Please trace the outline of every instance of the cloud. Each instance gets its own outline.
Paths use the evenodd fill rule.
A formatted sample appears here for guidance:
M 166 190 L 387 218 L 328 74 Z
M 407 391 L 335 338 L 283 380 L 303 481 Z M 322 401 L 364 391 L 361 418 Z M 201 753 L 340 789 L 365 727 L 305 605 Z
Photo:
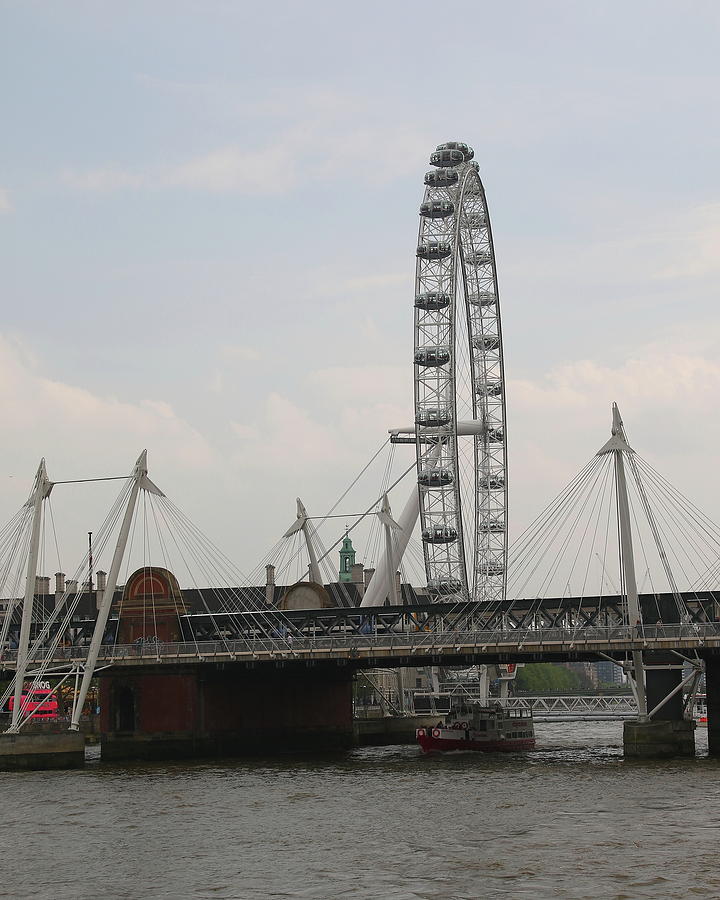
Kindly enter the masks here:
M 27 351 L 4 336 L 0 336 L 0 402 L 2 406 L 5 456 L 14 460 L 14 469 L 20 474 L 27 466 L 27 460 L 46 455 L 53 474 L 90 465 L 95 469 L 107 466 L 129 470 L 139 451 L 145 447 L 170 469 L 199 471 L 213 465 L 214 454 L 204 437 L 177 414 L 171 405 L 161 400 L 145 398 L 132 402 L 124 401 L 56 380 L 43 373 Z M 95 460 L 99 449 L 102 462 Z
M 675 240 L 673 248 L 674 260 L 661 269 L 656 277 L 666 279 L 693 278 L 703 278 L 720 273 L 720 202 L 699 207 L 680 217 L 680 221 L 675 223 L 675 228 L 680 227 L 680 238 Z M 663 244 L 670 245 L 669 236 L 666 232 L 660 239 Z
M 62 175 L 62 180 L 67 186 L 82 191 L 102 193 L 126 189 L 135 189 L 145 186 L 148 182 L 147 175 L 139 172 L 134 173 L 114 166 L 107 166 L 79 172 L 71 170 L 65 171 Z
M 341 458 L 342 450 L 337 431 L 330 425 L 323 424 L 315 420 L 309 411 L 287 397 L 272 391 L 267 397 L 259 422 L 249 423 L 232 422 L 232 428 L 235 434 L 243 442 L 237 448 L 237 460 L 245 467 L 276 474 L 289 471 L 297 471 L 298 467 L 310 467 L 315 471 Z
M 246 474 L 250 483 L 267 483 L 274 492 L 283 491 L 290 497 L 303 485 L 325 501 L 335 497 L 348 485 L 382 443 L 388 440 L 388 428 L 412 422 L 412 386 L 408 386 L 407 370 L 400 366 L 332 367 L 308 373 L 296 386 L 295 397 L 272 391 L 265 397 L 257 414 L 249 421 L 232 421 L 231 428 L 236 440 L 232 463 Z M 366 500 L 378 489 L 373 483 L 361 499 Z
M 182 187 L 219 193 L 264 194 L 281 193 L 293 187 L 298 182 L 295 162 L 287 147 L 271 147 L 248 153 L 237 147 L 230 146 L 218 149 L 158 172 L 154 179 L 151 174 L 147 179 L 150 184 L 162 187 Z
M 223 360 L 249 362 L 261 359 L 261 354 L 256 348 L 243 345 L 224 345 L 219 348 L 219 353 Z
M 412 385 L 408 378 L 408 368 L 401 366 L 337 366 L 309 372 L 298 386 L 302 402 L 275 392 L 268 394 L 259 423 L 253 423 L 252 427 L 236 426 L 235 430 L 245 438 L 255 437 L 266 449 L 246 447 L 247 462 L 261 468 L 297 464 L 326 471 L 328 466 L 346 473 L 349 481 L 354 466 L 359 467 L 366 462 L 370 450 L 387 438 L 389 428 L 412 421 Z
M 265 146 L 251 151 L 232 143 L 171 164 L 143 166 L 133 170 L 110 166 L 80 171 L 66 170 L 61 178 L 67 186 L 80 191 L 102 193 L 131 189 L 183 189 L 202 192 L 253 195 L 284 194 L 302 183 L 340 178 L 349 170 L 358 178 L 371 183 L 385 183 L 406 172 L 406 165 L 400 152 L 400 145 L 405 139 L 403 135 L 383 138 L 389 154 L 386 163 L 379 167 L 375 161 L 375 149 L 382 136 L 368 133 L 351 134 L 342 138 L 324 139 L 318 148 L 317 135 L 301 130 L 281 135 Z
M 105 165 L 85 170 L 66 170 L 61 177 L 64 183 L 73 189 L 97 193 L 131 189 L 183 189 L 195 191 L 249 195 L 285 193 L 310 181 L 339 180 L 351 173 L 352 177 L 371 184 L 384 184 L 408 173 L 408 147 L 427 147 L 433 144 L 432 129 L 418 129 L 412 116 L 405 123 L 383 109 L 379 112 L 364 99 L 325 90 L 299 90 L 239 101 L 234 99 L 227 85 L 184 85 L 143 79 L 143 83 L 189 97 L 193 103 L 202 101 L 203 110 L 211 100 L 219 109 L 219 117 L 224 124 L 237 118 L 242 124 L 243 140 L 231 139 L 187 158 L 129 168 L 113 165 Z M 246 132 L 259 136 L 250 142 L 243 136 Z
M 535 236 L 516 254 L 508 277 L 515 279 L 519 273 L 522 279 L 531 279 L 541 287 L 543 282 L 554 285 L 592 279 L 591 284 L 585 286 L 584 293 L 600 288 L 605 294 L 611 285 L 613 296 L 620 296 L 619 291 L 671 289 L 670 282 L 683 278 L 704 279 L 720 270 L 720 202 L 676 210 L 671 218 L 663 217 L 659 224 L 657 214 L 642 211 L 634 215 L 628 210 L 621 222 L 615 222 L 615 212 L 611 209 L 595 210 L 597 232 L 581 242 L 574 238 L 539 240 Z
M 590 360 L 580 360 L 555 368 L 539 378 L 511 380 L 508 386 L 511 519 L 517 527 L 526 525 L 563 488 L 610 436 L 611 402 L 618 402 L 631 446 L 713 519 L 720 522 L 720 492 L 712 475 L 714 467 L 714 449 L 720 442 L 720 420 L 717 415 L 717 398 L 720 394 L 720 364 L 712 350 L 703 354 L 668 344 L 655 343 L 640 348 L 635 356 L 614 367 Z
M 13 206 L 10 200 L 9 192 L 6 188 L 0 187 L 0 214 L 5 214 L 13 212 Z

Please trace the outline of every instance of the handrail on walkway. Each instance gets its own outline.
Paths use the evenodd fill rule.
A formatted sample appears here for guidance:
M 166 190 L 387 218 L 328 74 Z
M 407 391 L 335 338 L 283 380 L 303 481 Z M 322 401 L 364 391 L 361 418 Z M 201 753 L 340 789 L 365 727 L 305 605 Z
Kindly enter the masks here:
M 511 628 L 501 631 L 387 631 L 380 628 L 361 634 L 339 631 L 331 635 L 242 638 L 224 640 L 163 643 L 156 640 L 126 645 L 103 645 L 98 660 L 108 663 L 138 660 L 176 661 L 224 659 L 291 659 L 300 657 L 345 656 L 350 659 L 359 655 L 381 651 L 394 656 L 451 655 L 455 653 L 515 653 L 520 655 L 540 651 L 570 652 L 576 650 L 627 649 L 626 644 L 633 649 L 672 649 L 675 644 L 703 646 L 706 641 L 720 640 L 720 623 L 641 626 L 610 626 L 560 627 L 547 629 Z M 57 647 L 50 658 L 52 662 L 83 661 L 87 656 L 87 646 Z M 16 662 L 17 651 L 6 650 L 0 656 L 0 663 L 6 664 Z M 43 659 L 42 651 L 37 651 L 35 662 Z

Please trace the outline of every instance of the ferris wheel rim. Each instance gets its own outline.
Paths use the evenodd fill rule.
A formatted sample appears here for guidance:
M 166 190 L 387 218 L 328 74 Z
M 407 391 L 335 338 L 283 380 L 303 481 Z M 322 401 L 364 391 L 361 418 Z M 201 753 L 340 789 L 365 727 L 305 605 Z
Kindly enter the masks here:
M 480 578 L 493 583 L 495 594 L 505 594 L 507 574 L 507 472 L 505 372 L 496 260 L 487 197 L 476 164 L 471 163 L 472 151 L 460 161 L 435 161 L 435 157 L 468 145 L 453 143 L 440 145 L 430 160 L 447 174 L 428 173 L 419 224 L 415 284 L 415 363 L 414 391 L 416 430 L 416 456 L 420 513 L 427 581 L 432 593 L 445 596 L 458 593 L 477 597 Z M 470 402 L 473 421 L 482 417 L 484 433 L 473 437 L 472 498 L 473 506 L 471 543 L 468 543 L 467 498 L 463 498 L 458 436 L 458 368 L 462 362 L 458 347 L 458 320 L 463 314 L 468 347 L 465 365 L 469 368 Z M 438 425 L 450 409 L 450 434 L 441 442 L 451 447 L 452 474 L 441 468 L 434 476 L 423 469 L 428 456 L 425 446 L 430 425 Z M 443 489 L 447 498 L 452 478 L 453 509 L 445 509 L 446 519 L 442 527 L 434 523 L 428 499 L 431 489 Z M 458 541 L 458 549 L 453 554 L 448 551 L 442 566 L 436 563 L 443 555 L 428 548 Z M 422 372 L 428 367 L 445 370 L 435 386 Z M 452 229 L 427 226 L 438 219 L 448 219 L 452 205 Z M 479 308 L 494 306 L 493 314 L 473 314 L 473 303 Z M 427 341 L 433 326 L 437 326 L 435 347 Z M 480 282 L 492 285 L 492 292 L 479 290 Z M 473 219 L 469 215 L 471 194 L 475 197 Z M 496 443 L 493 454 L 487 450 L 490 438 Z M 438 400 L 436 407 L 428 406 L 429 396 Z M 476 284 L 476 293 L 470 296 L 469 282 Z M 476 274 L 469 277 L 467 266 L 475 266 Z M 482 280 L 477 274 L 478 267 L 485 266 Z M 437 291 L 427 291 L 430 284 L 438 285 Z M 489 332 L 484 328 L 489 322 L 494 328 Z M 487 512 L 481 521 L 482 505 Z

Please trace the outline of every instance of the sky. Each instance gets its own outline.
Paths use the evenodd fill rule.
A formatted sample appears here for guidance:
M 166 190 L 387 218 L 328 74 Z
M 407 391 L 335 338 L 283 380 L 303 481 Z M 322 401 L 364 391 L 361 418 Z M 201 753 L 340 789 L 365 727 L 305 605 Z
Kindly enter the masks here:
M 245 571 L 252 570 L 291 523 L 298 494 L 313 514 L 326 512 L 394 426 L 412 420 L 413 283 L 418 214 L 429 153 L 443 140 L 464 140 L 473 146 L 488 196 L 497 256 L 506 357 L 511 528 L 521 531 L 607 439 L 612 401 L 618 401 L 632 446 L 715 520 L 720 520 L 717 468 L 720 326 L 717 318 L 720 245 L 718 6 L 709 2 L 480 2 L 450 6 L 424 2 L 234 2 L 185 0 L 5 2 L 0 6 L 0 392 L 4 439 L 0 447 L 0 521 L 6 521 L 25 500 L 41 455 L 53 480 L 124 474 L 147 447 L 152 479 Z M 76 556 L 117 489 L 112 485 L 59 487 L 54 492 L 63 555 Z M 359 491 L 356 502 L 375 499 L 382 471 Z M 398 448 L 398 466 L 412 462 L 411 448 Z

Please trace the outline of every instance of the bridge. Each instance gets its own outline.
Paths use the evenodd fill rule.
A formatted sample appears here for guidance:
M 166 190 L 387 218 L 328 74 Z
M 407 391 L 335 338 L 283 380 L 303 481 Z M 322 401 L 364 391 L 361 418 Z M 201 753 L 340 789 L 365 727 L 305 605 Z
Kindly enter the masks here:
M 528 696 L 507 698 L 507 706 L 512 709 L 531 710 L 536 721 L 557 722 L 586 721 L 611 721 L 633 719 L 637 716 L 637 708 L 632 695 L 621 694 L 617 695 L 575 695 L 551 697 L 541 696 L 534 697 Z
M 352 681 L 355 672 L 376 667 L 463 666 L 519 662 L 558 662 L 605 659 L 620 663 L 629 679 L 638 716 L 626 725 L 626 753 L 692 753 L 692 723 L 686 716 L 688 701 L 705 667 L 710 750 L 720 752 L 720 718 L 713 718 L 715 698 L 720 699 L 720 629 L 717 593 L 706 587 L 680 591 L 671 575 L 667 591 L 638 592 L 633 565 L 629 508 L 617 500 L 622 591 L 553 595 L 547 591 L 532 598 L 513 597 L 508 591 L 493 599 L 470 599 L 453 584 L 454 596 L 387 606 L 393 592 L 376 572 L 384 605 L 279 609 L 258 598 L 257 590 L 229 585 L 192 589 L 203 610 L 194 611 L 171 569 L 147 564 L 134 572 L 120 592 L 116 588 L 139 498 L 157 502 L 159 510 L 169 514 L 170 502 L 148 477 L 146 456 L 142 453 L 115 506 L 119 527 L 110 571 L 97 598 L 97 615 L 83 619 L 76 614 L 82 592 L 66 589 L 39 621 L 32 617 L 42 507 L 53 486 L 42 463 L 24 514 L 24 530 L 30 532 L 26 585 L 17 650 L 7 649 L 11 610 L 3 621 L 1 667 L 15 679 L 2 701 L 14 691 L 15 703 L 8 737 L 17 735 L 30 718 L 17 701 L 26 679 L 76 683 L 69 733 L 76 734 L 91 679 L 99 676 L 103 752 L 106 758 L 258 752 L 282 745 L 301 749 L 345 747 L 352 743 Z M 606 481 L 614 467 L 616 496 L 623 497 L 622 463 L 629 450 L 616 409 L 610 450 L 603 448 L 595 459 L 595 469 L 605 465 Z M 289 533 L 305 535 L 312 573 L 319 578 L 318 559 L 304 508 L 298 504 L 298 524 Z M 521 545 L 516 571 L 520 573 L 548 550 L 537 536 Z M 287 589 L 284 596 L 323 596 L 324 587 L 311 578 Z M 657 528 L 651 529 L 665 564 L 669 557 Z M 541 524 L 541 535 L 558 516 L 554 507 Z M 202 562 L 208 566 L 212 548 L 201 542 Z M 381 510 L 390 532 L 392 518 L 385 498 Z M 387 572 L 391 571 L 392 541 L 387 541 Z M 556 569 L 563 554 L 550 560 Z
M 418 607 L 393 613 L 393 619 L 405 618 L 412 626 L 406 630 L 368 625 L 366 616 L 350 616 L 344 609 L 337 617 L 334 627 L 327 628 L 327 613 L 318 619 L 324 619 L 325 628 L 309 635 L 307 626 L 281 638 L 262 637 L 208 641 L 178 642 L 154 641 L 103 646 L 97 656 L 97 666 L 111 666 L 116 670 L 182 664 L 233 663 L 251 668 L 263 665 L 277 667 L 292 663 L 310 666 L 322 660 L 355 668 L 408 667 L 431 665 L 464 666 L 479 664 L 514 662 L 561 662 L 594 660 L 605 657 L 619 662 L 632 652 L 657 652 L 672 653 L 682 660 L 692 653 L 711 655 L 720 651 L 720 623 L 684 625 L 653 625 L 641 630 L 628 626 L 585 626 L 577 628 L 514 628 L 510 631 L 466 630 L 448 625 L 444 630 L 432 631 L 419 630 L 413 620 L 427 609 Z M 55 648 L 46 658 L 47 670 L 70 663 L 80 666 L 87 664 L 90 648 L 86 646 Z M 0 666 L 13 673 L 17 666 L 18 651 L 5 651 Z M 348 620 L 353 623 L 351 628 L 343 627 Z
M 686 696 L 693 694 L 705 670 L 710 753 L 720 753 L 720 529 L 632 448 L 615 403 L 609 439 L 510 546 L 504 365 L 495 257 L 486 197 L 469 145 L 450 141 L 432 154 L 421 210 L 414 297 L 414 422 L 389 429 L 389 438 L 323 518 L 312 517 L 298 498 L 296 518 L 255 572 L 267 570 L 265 590 L 241 572 L 149 477 L 146 451 L 140 454 L 129 476 L 79 480 L 122 480 L 120 492 L 67 585 L 60 584 L 50 605 L 37 601 L 36 581 L 53 521 L 49 495 L 72 480 L 51 480 L 42 459 L 27 502 L 0 531 L 0 597 L 6 606 L 0 624 L 0 665 L 12 680 L 0 700 L 12 708 L 10 726 L 0 738 L 0 760 L 13 755 L 33 715 L 22 702 L 24 688 L 50 679 L 57 690 L 73 684 L 69 735 L 76 738 L 92 680 L 99 677 L 103 756 L 170 756 L 341 747 L 352 744 L 352 679 L 360 669 L 603 659 L 619 662 L 627 676 L 638 715 L 625 726 L 625 751 L 631 755 L 669 755 L 695 752 Z M 372 521 L 374 569 L 360 591 L 347 550 L 337 590 L 326 589 L 329 554 L 361 524 Z M 338 507 L 383 450 L 389 453 L 384 472 L 364 513 L 339 516 Z M 404 595 L 396 574 L 418 560 L 423 587 Z M 389 493 L 411 472 L 409 498 L 395 520 Z M 394 479 L 395 450 L 413 444 L 416 461 Z M 319 531 L 338 516 L 350 521 L 326 549 Z M 277 597 L 274 577 L 284 572 L 287 585 Z M 110 563 L 107 574 L 93 569 L 104 553 Z M 80 611 L 83 595 L 92 598 L 92 608 Z

